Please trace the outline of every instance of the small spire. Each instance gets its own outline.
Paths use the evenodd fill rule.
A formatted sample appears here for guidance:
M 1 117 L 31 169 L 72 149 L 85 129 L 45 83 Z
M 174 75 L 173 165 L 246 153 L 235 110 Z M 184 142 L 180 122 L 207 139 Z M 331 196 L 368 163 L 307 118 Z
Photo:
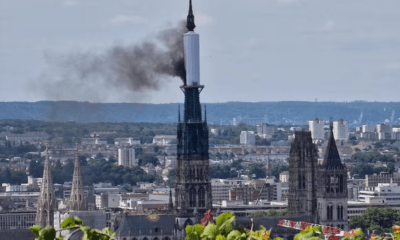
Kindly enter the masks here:
M 169 200 L 168 209 L 171 214 L 173 212 L 173 208 L 172 195 L 172 191 L 170 187 L 169 196 Z
M 196 26 L 195 27 L 194 18 L 192 7 L 192 1 L 190 0 L 189 3 L 189 12 L 187 18 L 187 26 L 186 26 L 188 30 L 189 31 L 193 31 Z

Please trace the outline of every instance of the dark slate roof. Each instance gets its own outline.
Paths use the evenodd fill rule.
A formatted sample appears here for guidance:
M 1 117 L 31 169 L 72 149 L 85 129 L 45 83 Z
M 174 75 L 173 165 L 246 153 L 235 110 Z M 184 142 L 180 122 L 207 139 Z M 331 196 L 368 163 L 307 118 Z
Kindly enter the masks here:
M 337 149 L 336 143 L 334 138 L 332 130 L 331 129 L 329 141 L 328 142 L 327 147 L 322 165 L 323 167 L 330 168 L 342 168 L 343 166 L 340 159 L 339 153 Z
M 149 220 L 148 215 L 132 215 L 130 216 L 124 216 L 116 232 L 118 236 L 119 235 L 124 235 L 129 234 L 136 235 L 161 235 L 161 230 L 164 235 L 173 235 L 174 226 L 175 220 L 175 215 L 158 215 L 159 218 L 156 220 Z M 139 230 L 142 232 L 139 234 Z M 151 230 L 151 234 L 150 233 Z

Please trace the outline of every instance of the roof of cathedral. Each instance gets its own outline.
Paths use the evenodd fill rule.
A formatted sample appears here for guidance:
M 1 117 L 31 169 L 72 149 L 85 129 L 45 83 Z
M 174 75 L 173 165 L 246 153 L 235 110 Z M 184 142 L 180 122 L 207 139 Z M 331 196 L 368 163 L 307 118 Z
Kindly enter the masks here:
M 161 215 L 151 214 L 149 215 L 132 215 L 124 216 L 121 222 L 119 227 L 116 232 L 117 236 L 120 235 L 130 234 L 135 235 L 150 235 L 150 230 L 152 235 L 172 235 L 173 233 L 175 221 L 175 215 Z
M 343 166 L 341 162 L 338 150 L 336 144 L 333 134 L 333 130 L 332 132 L 333 127 L 331 126 L 330 136 L 328 142 L 327 147 L 323 161 L 322 166 L 328 168 L 332 168 L 343 167 Z

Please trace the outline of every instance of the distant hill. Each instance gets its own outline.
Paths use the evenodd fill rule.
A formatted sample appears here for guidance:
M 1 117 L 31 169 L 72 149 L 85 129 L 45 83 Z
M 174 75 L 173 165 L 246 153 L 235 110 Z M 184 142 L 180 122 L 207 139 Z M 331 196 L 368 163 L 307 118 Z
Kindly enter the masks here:
M 342 118 L 348 120 L 350 125 L 354 126 L 362 124 L 378 124 L 386 121 L 393 124 L 400 124 L 400 102 L 367 102 L 359 101 L 343 103 L 335 102 L 311 102 L 288 101 L 284 102 L 258 102 L 254 103 L 246 102 L 207 103 L 207 117 L 209 123 L 221 124 L 231 124 L 234 117 L 240 122 L 250 118 L 260 121 L 264 121 L 276 125 L 300 125 L 307 124 L 308 120 L 316 117 L 328 120 L 331 116 L 335 119 Z M 174 104 L 151 104 L 129 103 L 98 103 L 63 101 L 41 101 L 39 102 L 0 102 L 0 119 L 27 119 L 62 122 L 71 121 L 82 123 L 105 122 L 140 122 L 163 123 L 172 123 L 177 121 L 178 109 L 178 103 Z M 180 104 L 182 109 L 184 104 Z

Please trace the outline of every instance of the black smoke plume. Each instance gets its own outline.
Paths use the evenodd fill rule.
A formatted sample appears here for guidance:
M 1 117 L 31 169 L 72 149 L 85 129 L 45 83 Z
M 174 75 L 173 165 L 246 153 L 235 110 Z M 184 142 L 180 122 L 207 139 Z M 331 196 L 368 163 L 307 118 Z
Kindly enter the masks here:
M 173 77 L 180 77 L 185 85 L 186 81 L 186 73 L 184 64 L 183 41 L 183 34 L 187 31 L 185 25 L 186 21 L 181 21 L 176 27 L 172 27 L 161 32 L 152 40 L 148 40 L 135 45 L 127 46 L 115 46 L 102 52 L 93 52 L 77 53 L 60 56 L 50 55 L 46 55 L 47 67 L 38 80 L 35 80 L 31 86 L 39 89 L 45 93 L 48 100 L 86 100 L 103 102 L 109 93 L 115 93 L 115 91 L 107 91 L 111 90 L 136 92 L 138 96 L 143 97 L 149 91 L 155 91 L 161 88 L 164 83 Z

